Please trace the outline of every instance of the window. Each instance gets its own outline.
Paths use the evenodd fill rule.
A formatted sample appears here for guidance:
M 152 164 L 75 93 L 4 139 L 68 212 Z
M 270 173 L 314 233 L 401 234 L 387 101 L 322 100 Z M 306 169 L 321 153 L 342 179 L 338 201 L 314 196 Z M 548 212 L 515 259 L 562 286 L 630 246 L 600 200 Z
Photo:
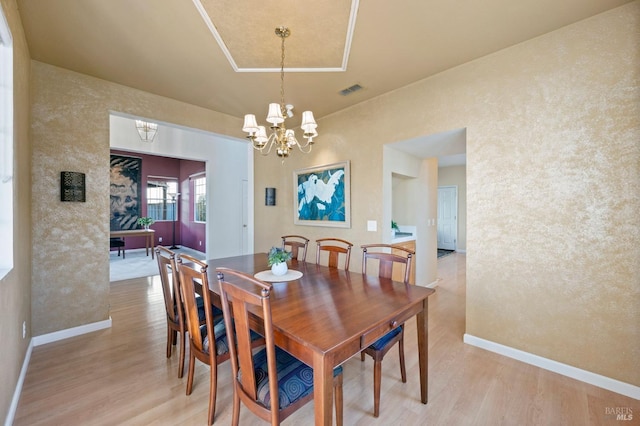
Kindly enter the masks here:
M 0 278 L 4 277 L 13 267 L 13 164 L 14 160 L 13 143 L 13 110 L 14 106 L 13 95 L 13 50 L 12 39 L 8 24 L 1 6 L 0 7 L 0 156 L 0 204 L 2 208 L 0 212 L 0 234 L 3 240 L 0 246 Z
M 206 222 L 206 177 L 202 176 L 194 179 L 194 221 L 199 222 Z
M 161 178 L 149 176 L 147 183 L 147 216 L 152 218 L 156 221 L 174 221 L 177 213 L 176 204 L 176 195 L 178 192 L 178 183 L 177 179 L 167 178 Z

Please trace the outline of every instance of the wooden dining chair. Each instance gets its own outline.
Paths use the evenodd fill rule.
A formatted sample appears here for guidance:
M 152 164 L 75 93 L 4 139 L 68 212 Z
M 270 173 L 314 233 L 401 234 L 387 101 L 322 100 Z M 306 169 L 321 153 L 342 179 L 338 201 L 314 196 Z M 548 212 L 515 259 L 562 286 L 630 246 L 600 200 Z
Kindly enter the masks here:
M 180 336 L 180 352 L 178 370 L 178 377 L 182 378 L 184 369 L 186 329 L 183 306 L 180 291 L 178 274 L 173 273 L 176 269 L 176 261 L 174 252 L 161 246 L 155 248 L 165 305 L 165 310 L 167 325 L 167 336 L 166 355 L 169 359 L 172 354 L 172 348 L 177 342 L 178 332 Z
M 292 259 L 300 261 L 305 263 L 307 252 L 309 239 L 299 235 L 286 235 L 281 237 L 282 239 L 282 246 L 284 250 L 288 248 L 292 255 Z
M 197 309 L 196 282 L 199 287 L 205 306 L 212 306 L 207 273 L 207 265 L 201 261 L 188 255 L 182 254 L 178 256 L 178 268 L 189 338 L 189 364 L 187 381 L 186 394 L 191 395 L 193 387 L 195 364 L 195 358 L 210 366 L 210 376 L 208 422 L 209 426 L 213 423 L 215 415 L 217 384 L 217 365 L 229 359 L 230 355 L 225 324 L 222 319 L 214 320 L 213 309 L 204 309 L 205 315 L 205 323 L 201 325 Z M 252 341 L 254 346 L 261 346 L 263 338 L 255 333 L 252 333 Z
M 328 267 L 335 268 L 339 268 L 339 259 L 341 254 L 344 254 L 344 271 L 349 269 L 351 249 L 353 244 L 345 240 L 337 238 L 322 238 L 315 241 L 317 242 L 316 258 L 316 264 L 320 264 L 321 260 L 321 255 L 324 251 L 328 253 Z
M 392 348 L 394 344 L 398 343 L 401 375 L 402 382 L 406 384 L 406 375 L 404 351 L 404 324 L 400 324 L 399 326 L 390 331 L 361 352 L 361 360 L 364 361 L 366 353 L 374 359 L 374 417 L 379 417 L 382 360 L 388 351 Z M 402 247 L 386 244 L 370 244 L 361 246 L 363 251 L 362 268 L 362 273 L 366 275 L 367 269 L 367 261 L 374 260 L 378 260 L 378 275 L 381 277 L 391 279 L 394 265 L 404 266 L 405 270 L 403 283 L 408 284 L 409 282 L 412 259 L 415 254 L 413 250 Z
M 231 340 L 230 346 L 233 384 L 233 410 L 232 425 L 237 426 L 239 422 L 241 403 L 261 419 L 268 421 L 273 425 L 277 425 L 313 398 L 313 369 L 274 344 L 270 297 L 272 286 L 249 275 L 226 268 L 217 268 L 225 324 L 228 330 L 234 329 L 234 333 L 229 333 Z M 256 319 L 249 317 L 250 311 L 260 314 L 266 342 L 266 346 L 256 353 L 251 352 L 249 323 Z M 342 366 L 334 368 L 334 388 L 336 412 L 336 424 L 342 425 L 343 413 L 342 376 Z M 234 282 L 225 281 L 229 278 Z
M 167 340 L 166 355 L 169 359 L 172 354 L 172 346 L 176 345 L 178 336 L 180 334 L 180 352 L 178 370 L 178 378 L 183 377 L 184 369 L 185 351 L 185 347 L 187 328 L 185 320 L 185 310 L 180 289 L 180 281 L 179 274 L 172 272 L 177 271 L 176 260 L 176 253 L 162 246 L 157 246 L 155 249 L 165 305 L 165 311 L 167 323 Z M 205 323 L 204 301 L 201 297 L 196 297 L 196 303 L 200 325 Z M 222 311 L 218 308 L 213 307 L 214 318 L 222 318 Z

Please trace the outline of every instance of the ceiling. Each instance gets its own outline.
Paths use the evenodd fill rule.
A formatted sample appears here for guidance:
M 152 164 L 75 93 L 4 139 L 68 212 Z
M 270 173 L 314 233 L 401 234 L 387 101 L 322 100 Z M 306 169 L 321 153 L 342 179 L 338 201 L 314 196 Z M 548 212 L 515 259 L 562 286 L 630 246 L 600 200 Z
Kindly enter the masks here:
M 286 25 L 292 33 L 285 41 L 285 103 L 294 105 L 294 117 L 288 127 L 296 126 L 303 110 L 312 110 L 318 119 L 376 96 L 629 2 L 624 0 L 409 0 L 394 2 L 387 0 L 266 0 L 17 0 L 31 56 L 35 60 L 238 117 L 251 112 L 264 124 L 269 102 L 280 102 L 280 38 L 273 33 L 277 26 Z M 340 91 L 356 84 L 363 87 L 345 97 Z

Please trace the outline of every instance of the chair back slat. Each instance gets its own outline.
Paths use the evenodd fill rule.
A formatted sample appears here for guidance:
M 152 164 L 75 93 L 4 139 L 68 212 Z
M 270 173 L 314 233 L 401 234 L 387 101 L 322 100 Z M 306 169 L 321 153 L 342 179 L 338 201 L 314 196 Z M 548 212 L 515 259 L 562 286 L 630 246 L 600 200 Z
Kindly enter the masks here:
M 379 263 L 378 270 L 378 275 L 381 277 L 391 279 L 393 274 L 393 268 L 395 264 L 404 265 L 404 277 L 403 281 L 405 284 L 409 283 L 412 261 L 415 251 L 403 247 L 387 244 L 370 244 L 361 246 L 363 251 L 362 273 L 366 275 L 367 267 L 367 260 L 372 259 L 377 259 Z M 389 250 L 394 250 L 401 253 L 393 253 Z
M 353 244 L 345 240 L 337 238 L 324 238 L 316 240 L 317 245 L 316 256 L 316 264 L 320 264 L 321 260 L 321 255 L 324 251 L 328 253 L 328 267 L 335 268 L 339 268 L 339 263 L 340 255 L 343 254 L 345 259 L 344 266 L 345 271 L 349 269 L 351 249 Z
M 292 259 L 304 262 L 306 261 L 306 257 L 308 246 L 309 239 L 305 237 L 298 235 L 286 235 L 281 237 L 282 239 L 282 248 L 286 250 L 287 248 L 292 254 Z

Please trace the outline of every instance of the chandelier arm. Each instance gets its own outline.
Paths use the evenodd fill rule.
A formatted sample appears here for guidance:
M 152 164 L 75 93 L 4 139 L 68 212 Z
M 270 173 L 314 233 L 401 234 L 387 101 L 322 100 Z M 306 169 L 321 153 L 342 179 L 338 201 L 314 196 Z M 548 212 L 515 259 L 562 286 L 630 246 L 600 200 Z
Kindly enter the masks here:
M 269 137 L 267 141 L 263 147 L 258 149 L 263 156 L 268 156 L 273 148 L 277 141 L 277 137 L 275 132 L 274 131 Z M 267 149 L 265 153 L 265 148 Z
M 312 150 L 313 142 L 307 141 L 307 143 L 303 145 L 299 144 L 299 143 L 297 144 L 300 151 L 306 154 L 310 153 Z M 308 147 L 308 151 L 304 149 Z

